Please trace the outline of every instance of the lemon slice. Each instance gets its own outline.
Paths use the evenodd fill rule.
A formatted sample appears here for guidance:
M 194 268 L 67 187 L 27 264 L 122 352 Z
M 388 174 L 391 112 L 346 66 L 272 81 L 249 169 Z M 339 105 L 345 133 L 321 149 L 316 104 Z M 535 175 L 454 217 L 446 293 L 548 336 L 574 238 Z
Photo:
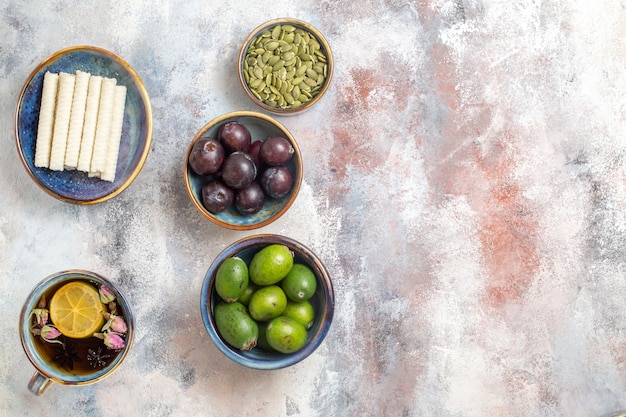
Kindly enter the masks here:
M 98 291 L 91 285 L 87 283 L 79 281 L 74 281 L 64 285 L 55 292 L 50 301 L 50 318 L 59 331 L 65 336 L 73 338 L 82 338 L 89 337 L 101 329 L 105 321 L 103 316 L 104 306 L 100 301 Z

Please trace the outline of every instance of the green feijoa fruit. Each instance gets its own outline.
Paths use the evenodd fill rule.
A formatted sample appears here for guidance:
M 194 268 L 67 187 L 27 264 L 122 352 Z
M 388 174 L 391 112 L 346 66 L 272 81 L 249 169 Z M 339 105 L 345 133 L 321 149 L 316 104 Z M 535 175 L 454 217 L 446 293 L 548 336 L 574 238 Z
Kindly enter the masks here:
M 276 285 L 267 286 L 261 287 L 254 292 L 251 297 L 248 306 L 249 315 L 255 320 L 260 321 L 267 321 L 272 319 L 281 315 L 285 309 L 287 304 L 287 298 L 283 290 Z
M 255 254 L 250 263 L 249 268 L 250 279 L 256 284 L 262 286 L 271 285 L 276 283 L 283 279 L 289 272 L 293 265 L 293 253 L 286 246 L 279 244 L 272 244 L 265 247 Z
M 249 282 L 244 292 L 237 300 L 239 302 L 247 306 L 253 293 L 258 289 L 258 286 L 251 282 Z
M 281 286 L 290 300 L 297 301 L 307 301 L 314 295 L 317 285 L 317 281 L 315 275 L 309 267 L 305 265 L 296 263 L 292 267 L 288 274 L 281 282 Z
M 291 301 L 289 300 L 285 309 L 283 312 L 284 316 L 290 317 L 296 320 L 305 326 L 306 329 L 309 329 L 312 325 L 315 317 L 315 313 L 314 308 L 309 301 L 297 302 Z
M 229 303 L 221 302 L 214 307 L 214 316 L 217 329 L 221 337 L 230 345 L 235 348 L 243 350 L 250 350 L 256 346 L 258 337 L 258 325 L 249 315 L 245 306 L 238 302 L 233 302 Z
M 265 334 L 268 344 L 274 349 L 283 353 L 292 353 L 298 351 L 305 345 L 307 337 L 307 331 L 304 325 L 290 317 L 284 316 L 280 316 L 270 321 Z
M 216 273 L 215 282 L 215 290 L 222 299 L 227 302 L 234 302 L 244 293 L 249 282 L 248 268 L 246 264 L 241 258 L 235 257 L 229 257 L 219 267 Z
M 267 327 L 269 323 L 270 322 L 259 322 L 257 323 L 258 327 L 258 332 L 257 347 L 267 351 L 272 351 L 274 350 L 269 344 L 267 341 L 266 334 Z

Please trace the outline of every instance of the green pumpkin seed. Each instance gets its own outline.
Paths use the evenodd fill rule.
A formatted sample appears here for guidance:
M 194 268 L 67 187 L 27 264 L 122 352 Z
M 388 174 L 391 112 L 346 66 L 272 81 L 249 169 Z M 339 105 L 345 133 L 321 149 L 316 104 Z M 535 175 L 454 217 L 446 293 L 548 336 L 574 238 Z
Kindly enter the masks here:
M 271 55 L 273 56 L 270 56 L 267 62 L 267 65 L 273 66 L 274 64 L 280 60 L 280 56 L 276 55 Z
M 283 52 L 282 56 L 281 54 L 281 59 L 288 61 L 295 57 L 295 53 L 290 51 L 286 52 Z
M 265 44 L 265 50 L 268 51 L 273 51 L 279 47 L 279 43 L 276 41 L 270 41 Z
M 284 67 L 285 63 L 285 61 L 281 59 L 280 60 L 276 62 L 273 66 L 273 71 L 277 71 Z
M 306 65 L 302 65 L 298 67 L 296 71 L 296 76 L 299 77 L 303 76 L 306 73 L 307 69 Z
M 265 81 L 262 80 L 259 84 L 254 90 L 258 92 L 259 93 L 263 92 L 264 88 L 265 90 L 266 85 Z
M 272 29 L 271 33 L 271 37 L 275 39 L 278 39 L 280 35 L 282 30 L 281 25 L 277 25 Z
M 287 81 L 286 81 L 282 83 L 283 84 L 279 87 L 279 91 L 283 96 L 287 91 L 289 87 L 290 89 L 291 84 Z

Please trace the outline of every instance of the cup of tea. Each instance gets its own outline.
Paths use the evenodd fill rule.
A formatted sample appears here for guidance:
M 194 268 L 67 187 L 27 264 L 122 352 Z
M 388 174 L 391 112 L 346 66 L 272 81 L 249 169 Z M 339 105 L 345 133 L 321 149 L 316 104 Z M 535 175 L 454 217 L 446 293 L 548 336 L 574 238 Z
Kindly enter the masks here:
M 35 286 L 23 305 L 20 316 L 19 330 L 22 346 L 28 358 L 36 370 L 28 385 L 29 390 L 36 395 L 41 395 L 55 382 L 65 385 L 84 385 L 101 381 L 115 371 L 121 364 L 127 355 L 133 340 L 134 330 L 134 320 L 129 303 L 118 287 L 107 279 L 95 273 L 82 270 L 67 270 L 50 275 Z

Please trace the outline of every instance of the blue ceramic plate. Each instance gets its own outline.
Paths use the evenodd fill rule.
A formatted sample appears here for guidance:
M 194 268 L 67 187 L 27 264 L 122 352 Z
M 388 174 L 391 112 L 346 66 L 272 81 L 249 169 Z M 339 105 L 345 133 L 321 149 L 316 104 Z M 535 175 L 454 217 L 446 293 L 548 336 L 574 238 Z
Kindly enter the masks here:
M 241 239 L 223 250 L 212 263 L 205 276 L 201 290 L 201 313 L 204 325 L 211 339 L 219 350 L 226 356 L 237 363 L 250 368 L 268 370 L 284 368 L 295 364 L 303 360 L 314 352 L 324 340 L 330 328 L 334 313 L 334 290 L 330 276 L 324 264 L 310 249 L 298 242 L 285 236 L 269 234 L 260 234 Z M 315 311 L 315 319 L 308 333 L 306 344 L 299 351 L 288 354 L 266 350 L 256 347 L 248 351 L 239 350 L 228 345 L 219 334 L 213 315 L 214 307 L 221 300 L 215 289 L 215 276 L 221 264 L 227 259 L 233 256 L 238 256 L 248 264 L 257 252 L 269 244 L 279 244 L 286 245 L 294 254 L 294 262 L 304 264 L 311 268 L 317 279 L 317 289 L 310 301 Z
M 78 204 L 95 204 L 109 199 L 120 193 L 130 185 L 142 169 L 151 145 L 153 126 L 151 106 L 147 92 L 140 78 L 128 63 L 109 51 L 92 46 L 77 46 L 58 51 L 39 64 L 29 77 L 23 88 L 18 100 L 15 123 L 15 131 L 18 151 L 23 163 L 32 179 L 45 191 L 56 198 L 66 202 Z M 48 71 L 55 73 L 63 72 L 74 73 L 78 70 L 88 72 L 94 75 L 116 78 L 118 84 L 127 86 L 127 94 L 122 134 L 115 181 L 111 182 L 89 177 L 85 172 L 73 170 L 55 171 L 34 166 L 34 158 L 39 114 L 44 74 Z
M 225 114 L 214 119 L 207 124 L 198 132 L 188 148 L 185 159 L 184 175 L 187 192 L 196 208 L 207 218 L 220 226 L 236 230 L 249 230 L 259 228 L 269 224 L 284 214 L 295 200 L 299 191 L 303 177 L 302 162 L 300 150 L 295 139 L 285 127 L 271 117 L 261 113 L 246 111 L 238 111 Z M 270 136 L 282 136 L 291 142 L 295 151 L 291 159 L 285 166 L 290 170 L 294 180 L 294 184 L 289 194 L 280 199 L 266 198 L 263 208 L 257 213 L 250 215 L 243 215 L 233 206 L 220 213 L 211 213 L 202 204 L 202 188 L 213 176 L 199 176 L 190 168 L 188 163 L 189 155 L 195 142 L 202 138 L 209 137 L 217 139 L 218 130 L 224 124 L 231 121 L 235 121 L 245 126 L 251 133 L 252 141 L 263 140 Z

